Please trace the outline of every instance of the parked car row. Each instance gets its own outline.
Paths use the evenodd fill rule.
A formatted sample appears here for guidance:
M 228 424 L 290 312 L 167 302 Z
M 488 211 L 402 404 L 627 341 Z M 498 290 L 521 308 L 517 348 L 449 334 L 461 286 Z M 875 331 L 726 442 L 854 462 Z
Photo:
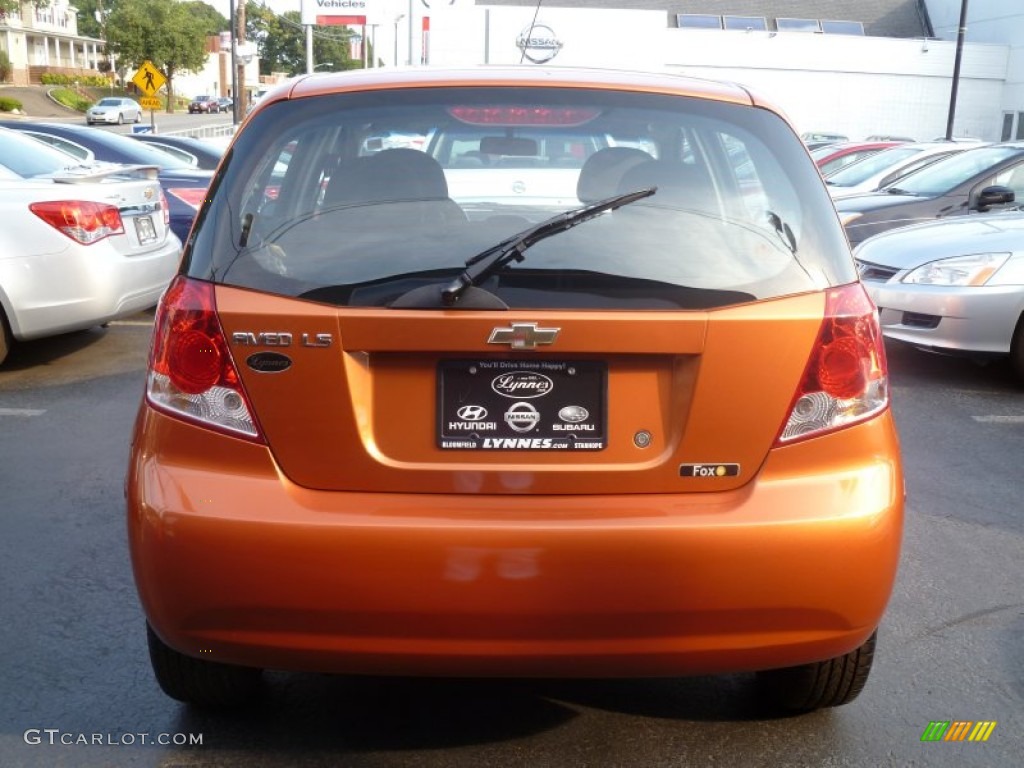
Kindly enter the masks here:
M 94 326 L 155 305 L 179 265 L 181 242 L 171 229 L 166 195 L 162 189 L 155 166 L 78 162 L 65 153 L 11 129 L 0 128 L 0 277 L 0 364 L 5 360 L 12 343 Z
M 211 171 L 197 169 L 185 161 L 174 157 L 167 152 L 119 134 L 63 123 L 13 121 L 0 121 L 1 126 L 24 133 L 73 155 L 83 162 L 105 162 L 154 167 L 164 191 L 169 209 L 171 229 L 182 242 L 186 239 L 199 205 L 204 198 L 212 176 Z
M 978 359 L 1007 358 L 1019 378 L 1024 383 L 1024 214 L 1019 210 L 1024 199 L 1024 143 L 943 142 L 899 144 L 851 164 L 824 177 L 854 252 L 860 276 L 877 306 L 884 336 L 930 351 L 971 356 Z
M 6 357 L 12 343 L 96 325 L 153 306 L 178 266 L 181 250 L 224 147 L 185 137 L 144 134 L 123 135 L 81 126 L 19 120 L 0 123 L 0 247 L 0 363 Z

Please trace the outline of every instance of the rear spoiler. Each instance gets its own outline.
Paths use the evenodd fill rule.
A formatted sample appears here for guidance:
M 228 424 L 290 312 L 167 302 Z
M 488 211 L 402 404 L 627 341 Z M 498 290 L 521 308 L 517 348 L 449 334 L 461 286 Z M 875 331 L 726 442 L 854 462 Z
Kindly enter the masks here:
M 141 165 L 133 165 L 113 163 L 101 163 L 103 164 L 84 165 L 66 169 L 63 175 L 53 175 L 51 180 L 57 183 L 68 184 L 95 183 L 113 177 L 119 177 L 140 180 L 157 180 L 159 171 L 159 166 Z

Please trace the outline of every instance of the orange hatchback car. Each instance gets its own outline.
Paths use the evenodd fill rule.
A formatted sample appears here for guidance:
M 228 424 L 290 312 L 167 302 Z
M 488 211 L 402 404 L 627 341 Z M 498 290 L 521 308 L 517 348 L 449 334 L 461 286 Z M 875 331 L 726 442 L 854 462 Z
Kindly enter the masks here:
M 146 388 L 133 437 L 126 488 L 130 546 L 157 681 L 175 699 L 208 706 L 248 700 L 265 669 L 422 676 L 669 676 L 750 671 L 772 706 L 795 712 L 848 703 L 864 686 L 901 551 L 904 486 L 881 334 L 830 198 L 800 139 L 780 113 L 742 87 L 658 74 L 491 67 L 471 70 L 369 71 L 297 79 L 267 96 L 246 120 L 224 158 L 157 315 Z M 544 179 L 564 178 L 576 173 L 575 200 L 554 204 Z M 373 136 L 417 136 L 415 146 L 382 148 Z M 455 168 L 469 197 L 452 197 L 447 180 Z

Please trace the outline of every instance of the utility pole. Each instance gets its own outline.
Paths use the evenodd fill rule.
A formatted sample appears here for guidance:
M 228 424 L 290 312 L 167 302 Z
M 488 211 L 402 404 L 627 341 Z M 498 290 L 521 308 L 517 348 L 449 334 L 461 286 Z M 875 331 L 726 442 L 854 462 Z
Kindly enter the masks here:
M 962 0 L 961 11 L 955 55 L 955 59 L 946 133 L 945 140 L 952 140 L 961 65 L 963 48 L 967 24 L 968 0 Z
M 235 38 L 236 22 L 236 0 L 229 0 L 229 6 L 230 50 L 229 54 L 232 85 L 232 108 L 233 124 L 237 125 L 240 121 L 241 114 L 242 116 L 238 85 L 237 47 Z
M 245 83 L 245 64 L 247 57 L 240 55 L 237 59 L 237 88 L 235 96 L 235 102 L 238 106 L 238 114 L 243 117 L 246 113 L 248 104 L 248 98 Z M 237 23 L 237 38 L 236 46 L 244 46 L 245 40 L 245 0 L 238 0 Z M 231 0 L 232 4 L 236 0 Z

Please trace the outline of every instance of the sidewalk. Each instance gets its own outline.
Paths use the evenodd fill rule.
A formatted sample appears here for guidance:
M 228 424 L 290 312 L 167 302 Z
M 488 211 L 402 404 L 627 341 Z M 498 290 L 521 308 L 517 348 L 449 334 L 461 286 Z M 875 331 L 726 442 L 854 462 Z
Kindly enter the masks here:
M 47 94 L 48 86 L 30 86 L 24 87 L 0 86 L 0 97 L 9 97 L 22 103 L 23 116 L 31 118 L 70 117 L 80 116 L 84 121 L 84 115 L 74 110 L 69 109 L 52 100 Z M 7 118 L 7 117 L 16 118 L 22 116 L 11 113 L 0 113 L 0 117 Z

